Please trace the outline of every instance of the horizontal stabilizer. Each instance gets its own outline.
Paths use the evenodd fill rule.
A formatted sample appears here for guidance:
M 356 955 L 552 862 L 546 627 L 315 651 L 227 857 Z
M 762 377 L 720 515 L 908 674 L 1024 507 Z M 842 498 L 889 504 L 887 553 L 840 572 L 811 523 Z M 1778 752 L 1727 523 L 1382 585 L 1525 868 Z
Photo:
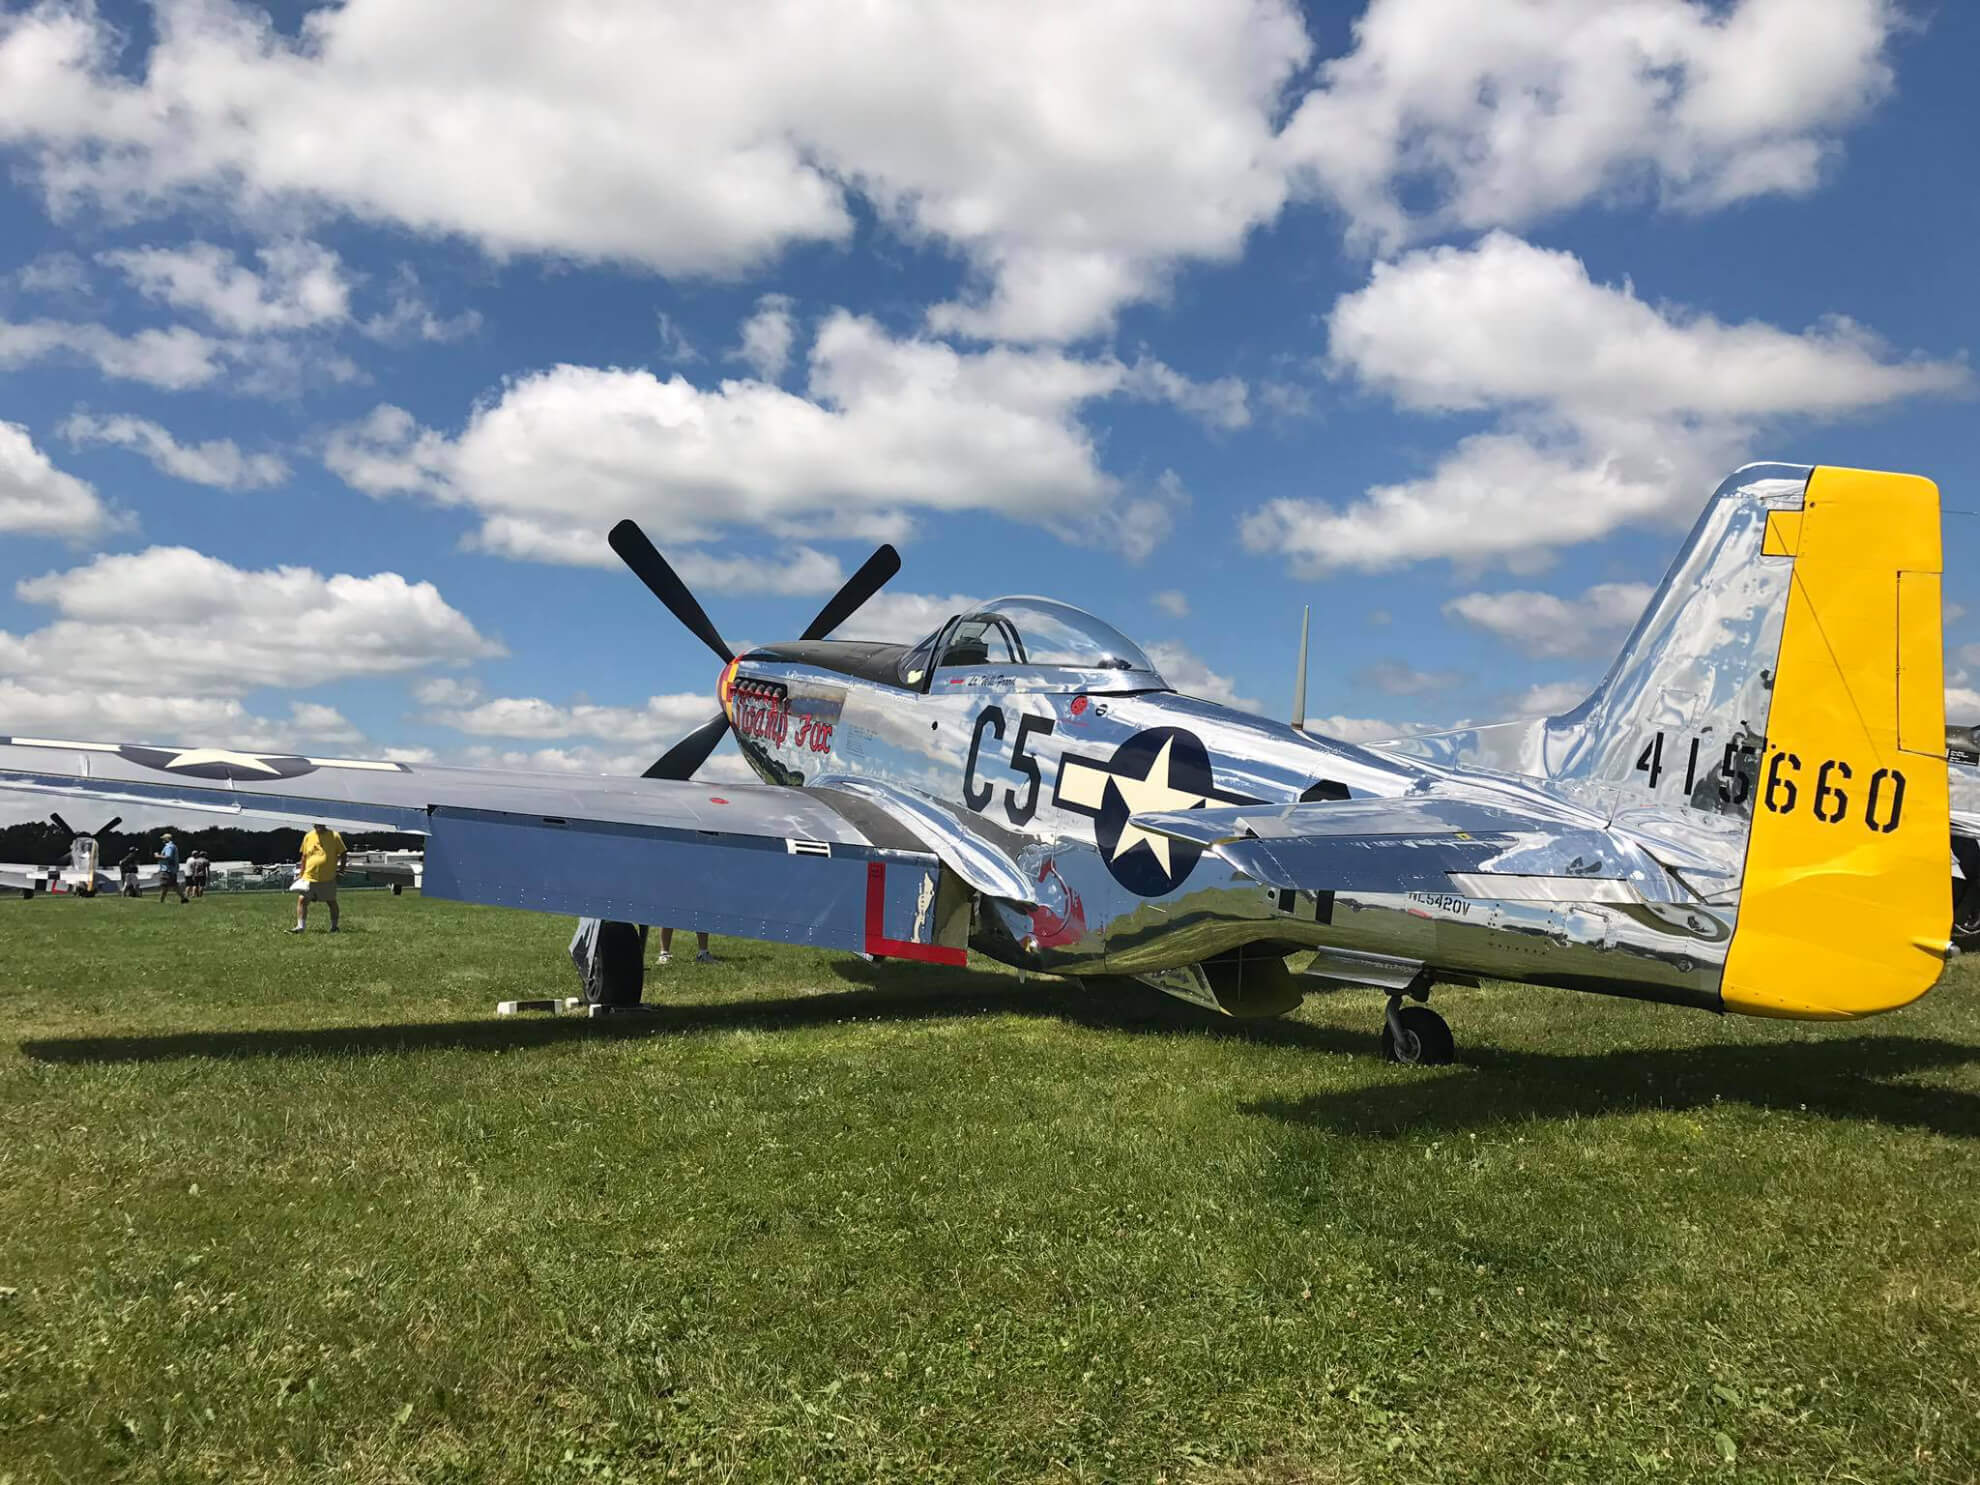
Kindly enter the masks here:
M 1619 902 L 1680 900 L 1675 882 L 1639 845 L 1593 825 L 1516 810 L 1505 805 L 1431 796 L 1333 801 L 1279 807 L 1240 806 L 1135 815 L 1135 827 L 1209 848 L 1262 885 L 1284 890 L 1378 893 L 1431 892 L 1510 901 Z

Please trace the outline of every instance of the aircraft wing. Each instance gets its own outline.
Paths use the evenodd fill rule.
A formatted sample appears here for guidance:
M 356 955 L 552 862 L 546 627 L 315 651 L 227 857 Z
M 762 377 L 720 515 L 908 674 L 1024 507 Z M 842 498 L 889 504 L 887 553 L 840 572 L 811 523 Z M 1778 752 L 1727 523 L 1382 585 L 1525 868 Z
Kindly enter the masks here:
M 59 873 L 57 868 L 35 866 L 13 863 L 0 863 L 0 891 L 34 893 L 48 890 L 52 879 Z
M 470 769 L 374 761 L 12 737 L 0 739 L 0 788 L 281 822 L 420 833 L 427 836 L 423 889 L 427 896 L 838 948 L 882 956 L 962 963 L 968 899 L 920 839 L 880 811 L 865 812 L 858 825 L 824 798 L 771 786 Z
M 1131 816 L 1131 826 L 1211 850 L 1266 887 L 1286 890 L 1382 893 L 1426 892 L 1510 901 L 1651 902 L 1685 900 L 1678 884 L 1639 843 L 1596 823 L 1502 803 L 1432 794 L 1277 806 L 1230 806 Z
M 101 893 L 114 894 L 122 890 L 123 882 L 121 870 L 114 865 L 109 867 L 99 867 L 95 872 L 96 886 Z M 135 879 L 140 891 L 146 891 L 159 885 L 159 867 L 154 864 L 138 867 Z

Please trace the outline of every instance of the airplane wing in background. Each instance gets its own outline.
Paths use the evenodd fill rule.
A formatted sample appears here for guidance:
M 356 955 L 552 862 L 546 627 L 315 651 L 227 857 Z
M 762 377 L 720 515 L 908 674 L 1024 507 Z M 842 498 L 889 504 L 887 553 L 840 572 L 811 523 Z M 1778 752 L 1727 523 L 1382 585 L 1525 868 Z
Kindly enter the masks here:
M 15 863 L 0 863 L 0 891 L 20 893 L 31 895 L 50 890 L 53 880 L 59 876 L 59 868 L 34 866 Z
M 1641 844 L 1600 826 L 1501 804 L 1427 795 L 1276 806 L 1235 806 L 1132 815 L 1129 824 L 1144 832 L 1184 840 L 1213 851 L 1262 885 L 1282 890 L 1384 893 L 1420 892 L 1499 900 L 1626 903 L 1688 900 L 1678 884 Z
M 0 739 L 0 789 L 73 796 L 237 818 L 426 834 L 425 894 L 464 901 L 960 964 L 967 930 L 967 894 L 920 838 L 879 810 L 860 811 L 858 823 L 821 796 L 771 786 L 468 769 L 362 760 L 13 737 Z

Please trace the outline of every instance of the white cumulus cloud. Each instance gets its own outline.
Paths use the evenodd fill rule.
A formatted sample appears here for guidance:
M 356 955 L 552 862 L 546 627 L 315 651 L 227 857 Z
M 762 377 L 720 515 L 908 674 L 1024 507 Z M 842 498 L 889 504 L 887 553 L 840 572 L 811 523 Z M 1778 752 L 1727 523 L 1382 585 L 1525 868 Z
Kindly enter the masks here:
M 49 359 L 78 361 L 92 366 L 107 379 L 136 381 L 166 390 L 180 391 L 208 384 L 222 374 L 230 350 L 226 344 L 184 326 L 139 331 L 123 336 L 100 324 L 49 319 L 12 322 L 0 318 L 0 371 L 11 371 Z
M 1180 642 L 1162 641 L 1146 646 L 1147 654 L 1159 672 L 1172 688 L 1182 693 L 1248 711 L 1258 711 L 1260 703 L 1254 698 L 1239 694 L 1232 678 L 1216 670 Z
M 1816 185 L 1841 132 L 1891 88 L 1888 42 L 1906 20 L 1895 0 L 1745 0 L 1723 5 L 1690 0 L 1374 0 L 1354 25 L 1352 50 L 1321 65 L 1317 86 L 1300 104 L 1282 138 L 1286 157 L 1313 188 L 1341 204 L 1359 241 L 1387 252 L 1413 236 L 1523 224 L 1599 199 L 1654 200 L 1681 210 L 1701 210 L 1763 195 L 1804 193 Z
M 152 246 L 101 253 L 98 260 L 122 272 L 144 296 L 203 316 L 225 331 L 241 335 L 294 331 L 349 319 L 351 285 L 338 254 L 319 244 L 294 238 L 257 249 L 260 271 L 242 264 L 231 251 L 203 241 L 176 248 Z
M 1102 469 L 1093 437 L 1078 417 L 1085 404 L 1116 394 L 1180 397 L 1201 385 L 1175 373 L 1144 386 L 1146 374 L 1111 357 L 1082 359 L 1051 350 L 963 349 L 922 337 L 895 338 L 871 320 L 838 311 L 825 318 L 811 347 L 803 394 L 756 379 L 726 379 L 704 388 L 677 374 L 564 365 L 512 379 L 452 437 L 420 425 L 404 410 L 386 405 L 328 438 L 325 462 L 351 485 L 372 494 L 416 493 L 472 508 L 483 517 L 479 545 L 505 554 L 568 562 L 599 562 L 601 534 L 624 515 L 691 543 L 732 524 L 787 529 L 872 522 L 891 530 L 909 509 L 984 510 L 1048 526 L 1141 557 L 1162 537 L 1180 490 L 1170 477 L 1139 497 Z
M 855 193 L 902 237 L 945 244 L 974 269 L 976 290 L 939 313 L 941 328 L 1028 339 L 1072 337 L 1103 327 L 1120 304 L 1160 293 L 1178 262 L 1235 258 L 1249 229 L 1276 214 L 1287 194 L 1273 128 L 1283 89 L 1311 48 L 1295 10 L 1283 0 L 1153 0 L 1130 11 L 1093 3 L 1019 9 L 888 2 L 828 9 L 794 0 L 688 8 L 587 0 L 576 11 L 513 0 L 465 8 L 427 0 L 355 0 L 309 12 L 291 39 L 256 9 L 222 0 L 158 0 L 155 44 L 133 54 L 110 24 L 84 8 L 48 1 L 0 21 L 0 136 L 26 145 L 49 200 L 161 211 L 188 197 L 230 197 L 245 215 L 288 201 L 476 242 L 489 252 L 630 263 L 670 274 L 728 274 L 769 261 L 790 244 L 849 240 Z
M 1351 743 L 1369 743 L 1400 739 L 1413 733 L 1429 730 L 1425 724 L 1398 722 L 1375 718 L 1336 715 L 1309 718 L 1303 730 L 1314 735 Z
M 89 202 L 127 215 L 220 199 L 248 221 L 317 210 L 473 242 L 488 254 L 630 264 L 670 275 L 731 275 L 772 262 L 792 245 L 850 242 L 859 207 L 908 244 L 946 247 L 967 267 L 968 289 L 929 315 L 936 332 L 1025 341 L 1074 339 L 1106 328 L 1124 304 L 1161 297 L 1181 266 L 1232 261 L 1299 189 L 1338 203 L 1358 241 L 1390 249 L 1415 234 L 1518 224 L 1595 199 L 1649 199 L 1686 211 L 1812 186 L 1845 129 L 1889 90 L 1888 40 L 1903 20 L 1895 0 L 1501 0 L 1373 0 L 1356 25 L 1351 49 L 1307 78 L 1313 43 L 1290 0 L 1079 0 L 1019 7 L 884 0 L 843 8 L 786 0 L 685 7 L 602 0 L 550 7 L 528 0 L 352 0 L 308 10 L 293 36 L 237 0 L 155 0 L 155 41 L 139 47 L 88 6 L 45 0 L 0 19 L 0 141 L 16 144 L 55 211 Z
M 1498 414 L 1501 427 L 1464 438 L 1425 476 L 1369 489 L 1350 501 L 1279 499 L 1249 514 L 1241 530 L 1249 549 L 1284 553 L 1307 575 L 1345 567 L 1378 570 L 1432 557 L 1537 570 L 1558 548 L 1604 536 L 1624 524 L 1690 515 L 1759 432 L 1795 417 L 1834 417 L 1924 395 L 1958 393 L 1973 384 L 1964 362 L 1899 356 L 1850 320 L 1833 319 L 1796 334 L 1754 321 L 1730 326 L 1711 316 L 1647 302 L 1629 285 L 1596 284 L 1578 259 L 1496 231 L 1472 246 L 1420 250 L 1374 268 L 1369 285 L 1338 300 L 1328 320 L 1330 368 L 1414 412 Z
M 26 683 L 119 689 L 136 694 L 238 697 L 257 687 L 297 688 L 346 677 L 406 672 L 433 664 L 474 660 L 505 653 L 426 582 L 410 582 L 398 573 L 326 576 L 301 566 L 248 571 L 186 547 L 153 547 L 139 553 L 100 556 L 84 566 L 20 581 L 14 590 L 21 601 L 50 606 L 58 616 L 44 627 L 19 635 L 0 630 L 0 674 Z
M 835 557 L 807 546 L 789 546 L 772 555 L 723 553 L 669 545 L 665 558 L 693 591 L 744 594 L 809 595 L 831 593 L 844 581 L 844 569 Z M 486 519 L 468 544 L 477 550 L 513 559 L 618 569 L 623 564 L 607 543 L 605 526 L 589 527 L 545 523 L 525 517 L 493 516 Z M 677 524 L 661 534 L 700 540 L 703 534 Z
M 63 423 L 59 432 L 72 443 L 97 442 L 129 448 L 143 455 L 159 470 L 178 479 L 228 490 L 248 490 L 278 485 L 288 477 L 288 467 L 280 457 L 267 453 L 243 453 L 231 439 L 217 439 L 182 445 L 161 424 L 131 415 L 100 416 L 77 412 Z
M 788 365 L 796 336 L 791 297 L 774 293 L 761 296 L 754 312 L 741 327 L 740 344 L 733 357 L 752 367 L 760 381 L 775 383 L 781 379 Z
M 1527 688 L 1511 701 L 1510 715 L 1514 717 L 1543 716 L 1559 715 L 1577 705 L 1589 695 L 1591 688 L 1589 682 L 1569 680 L 1556 682 L 1537 683 Z
M 1609 647 L 1640 618 L 1654 591 L 1650 585 L 1639 583 L 1606 583 L 1592 586 L 1573 599 L 1542 592 L 1520 590 L 1466 593 L 1442 605 L 1445 614 L 1485 630 L 1538 658 L 1598 654 Z
M 1374 662 L 1358 670 L 1353 678 L 1357 684 L 1378 690 L 1386 695 L 1399 697 L 1424 695 L 1450 689 L 1462 683 L 1466 677 L 1455 671 L 1425 672 L 1398 660 L 1389 659 Z
M 969 612 L 980 606 L 982 599 L 964 594 L 941 595 L 885 590 L 871 598 L 835 632 L 833 638 L 905 644 L 913 644 L 928 636 L 949 617 Z
M 427 720 L 471 735 L 526 740 L 545 740 L 587 737 L 613 743 L 654 745 L 676 738 L 709 719 L 718 707 L 712 694 L 687 692 L 651 697 L 641 706 L 604 705 L 582 702 L 560 705 L 540 698 L 500 697 L 457 708 L 440 707 L 427 714 Z
M 108 528 L 112 518 L 91 484 L 57 468 L 22 425 L 0 421 L 0 533 L 11 535 L 49 535 L 79 541 L 96 536 Z

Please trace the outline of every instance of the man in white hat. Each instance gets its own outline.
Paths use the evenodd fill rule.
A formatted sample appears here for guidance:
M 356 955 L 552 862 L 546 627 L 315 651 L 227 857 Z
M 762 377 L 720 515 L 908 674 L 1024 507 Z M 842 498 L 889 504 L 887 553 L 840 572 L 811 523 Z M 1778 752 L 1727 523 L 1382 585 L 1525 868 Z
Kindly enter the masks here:
M 169 893 L 176 892 L 182 906 L 187 900 L 186 893 L 179 880 L 180 856 L 179 849 L 170 831 L 163 833 L 157 860 L 160 870 L 161 891 L 160 902 L 164 903 Z

